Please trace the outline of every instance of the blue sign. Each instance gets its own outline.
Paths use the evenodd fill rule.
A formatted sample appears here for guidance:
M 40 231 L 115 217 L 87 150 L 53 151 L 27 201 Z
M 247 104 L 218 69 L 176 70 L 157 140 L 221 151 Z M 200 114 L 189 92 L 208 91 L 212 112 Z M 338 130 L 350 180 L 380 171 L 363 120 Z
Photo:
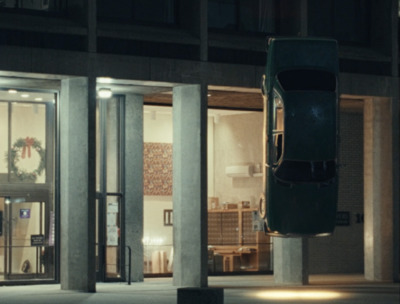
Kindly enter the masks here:
M 30 217 L 30 211 L 32 210 L 28 209 L 20 209 L 20 218 L 23 219 L 29 219 Z

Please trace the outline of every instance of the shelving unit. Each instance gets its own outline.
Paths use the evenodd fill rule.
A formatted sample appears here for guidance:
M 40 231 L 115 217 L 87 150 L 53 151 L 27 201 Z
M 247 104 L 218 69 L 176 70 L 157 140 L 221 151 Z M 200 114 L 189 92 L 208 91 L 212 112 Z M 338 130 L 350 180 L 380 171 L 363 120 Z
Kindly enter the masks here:
M 208 211 L 208 232 L 209 256 L 209 264 L 212 265 L 211 270 L 228 272 L 237 271 L 263 271 L 270 270 L 270 237 L 259 231 L 253 231 L 253 217 L 252 213 L 257 209 L 244 208 L 242 209 L 216 209 Z

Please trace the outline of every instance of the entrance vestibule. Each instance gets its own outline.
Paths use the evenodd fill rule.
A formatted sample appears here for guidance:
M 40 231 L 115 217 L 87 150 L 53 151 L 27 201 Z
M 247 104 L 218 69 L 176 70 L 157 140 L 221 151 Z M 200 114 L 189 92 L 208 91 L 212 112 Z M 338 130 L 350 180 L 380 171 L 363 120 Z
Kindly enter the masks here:
M 55 173 L 55 144 L 56 106 L 57 94 L 54 92 L 14 88 L 0 90 L 0 135 L 2 139 L 0 143 L 0 154 L 4 156 L 0 163 L 0 283 L 14 283 L 35 280 L 56 280 L 56 218 L 54 177 Z

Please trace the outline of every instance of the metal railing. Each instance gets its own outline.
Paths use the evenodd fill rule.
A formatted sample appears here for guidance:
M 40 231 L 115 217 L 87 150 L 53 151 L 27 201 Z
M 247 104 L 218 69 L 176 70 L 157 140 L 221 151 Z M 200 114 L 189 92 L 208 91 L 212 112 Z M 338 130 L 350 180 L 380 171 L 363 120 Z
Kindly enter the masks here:
M 132 251 L 130 246 L 126 246 L 126 247 L 128 250 L 128 285 L 131 285 L 131 257 Z

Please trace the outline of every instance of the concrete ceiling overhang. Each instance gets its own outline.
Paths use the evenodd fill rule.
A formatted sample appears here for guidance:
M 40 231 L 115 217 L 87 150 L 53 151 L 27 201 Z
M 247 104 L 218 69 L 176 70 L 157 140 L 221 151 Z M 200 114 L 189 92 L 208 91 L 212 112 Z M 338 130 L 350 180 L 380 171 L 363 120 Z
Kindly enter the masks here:
M 173 87 L 183 85 L 178 83 L 117 79 L 98 77 L 96 85 L 97 89 L 104 88 L 110 88 L 114 94 L 125 94 L 129 93 L 143 95 L 145 104 L 150 105 L 155 105 L 168 106 L 172 105 L 172 93 Z M 263 111 L 263 99 L 260 88 L 253 88 L 218 86 L 208 85 L 208 107 L 216 109 L 227 109 L 257 111 Z M 0 71 L 0 87 L 5 89 L 14 87 L 30 89 L 53 90 L 60 90 L 61 86 L 61 80 L 72 76 L 48 75 Z M 350 112 L 362 112 L 363 106 L 363 98 L 359 96 L 342 95 L 340 101 L 341 111 Z

